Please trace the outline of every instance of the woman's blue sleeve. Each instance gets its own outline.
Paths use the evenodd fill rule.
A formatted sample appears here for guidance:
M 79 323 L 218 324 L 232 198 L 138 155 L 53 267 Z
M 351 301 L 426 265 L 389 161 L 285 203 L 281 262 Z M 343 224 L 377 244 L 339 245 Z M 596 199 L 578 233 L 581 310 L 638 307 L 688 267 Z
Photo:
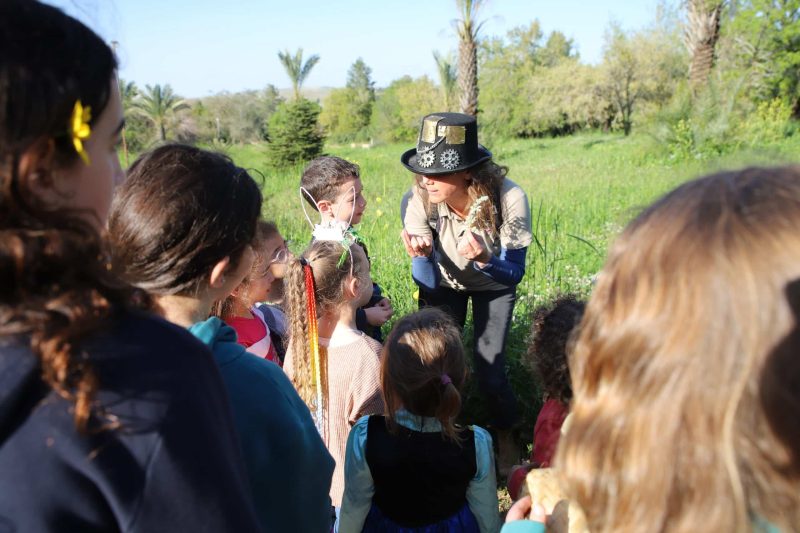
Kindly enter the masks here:
M 535 522 L 528 520 L 518 520 L 516 521 L 508 522 L 502 526 L 501 533 L 545 533 L 545 525 L 539 522 Z
M 441 273 L 439 269 L 435 250 L 427 257 L 416 257 L 412 258 L 412 277 L 419 286 L 425 289 L 434 290 L 439 286 L 441 279 Z
M 525 264 L 527 247 L 514 249 L 501 248 L 499 256 L 493 255 L 489 263 L 482 267 L 478 267 L 477 263 L 473 263 L 473 267 L 498 283 L 509 286 L 515 286 L 521 281 L 525 273 Z

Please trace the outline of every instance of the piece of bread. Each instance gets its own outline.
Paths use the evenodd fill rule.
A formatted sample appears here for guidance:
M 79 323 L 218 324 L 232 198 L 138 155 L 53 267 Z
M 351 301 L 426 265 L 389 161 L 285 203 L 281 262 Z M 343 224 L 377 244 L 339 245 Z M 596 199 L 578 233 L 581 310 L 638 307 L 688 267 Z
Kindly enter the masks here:
M 544 469 L 534 469 L 529 472 L 521 492 L 520 497 L 530 493 L 533 504 L 541 504 L 549 516 L 547 524 L 547 531 L 558 533 L 588 533 L 585 517 L 577 506 L 571 505 L 562 490 L 557 472 L 551 468 Z

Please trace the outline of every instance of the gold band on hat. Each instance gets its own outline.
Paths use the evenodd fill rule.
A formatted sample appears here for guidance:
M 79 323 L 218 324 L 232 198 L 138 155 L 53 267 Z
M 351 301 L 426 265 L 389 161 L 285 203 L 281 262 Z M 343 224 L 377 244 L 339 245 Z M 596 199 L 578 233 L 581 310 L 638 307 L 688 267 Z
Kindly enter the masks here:
M 444 138 L 447 145 L 461 145 L 465 144 L 466 130 L 465 126 L 439 125 L 439 123 L 444 117 L 432 115 L 424 119 L 420 135 L 420 141 L 430 144 L 434 143 L 440 138 Z
M 463 126 L 439 126 L 440 135 L 446 137 L 446 144 L 451 145 L 461 145 L 465 144 L 466 128 Z M 442 133 L 440 132 L 442 129 L 446 130 Z
M 435 142 L 437 138 L 437 126 L 439 121 L 442 121 L 443 117 L 432 115 L 424 119 L 420 136 L 420 141 L 431 144 Z

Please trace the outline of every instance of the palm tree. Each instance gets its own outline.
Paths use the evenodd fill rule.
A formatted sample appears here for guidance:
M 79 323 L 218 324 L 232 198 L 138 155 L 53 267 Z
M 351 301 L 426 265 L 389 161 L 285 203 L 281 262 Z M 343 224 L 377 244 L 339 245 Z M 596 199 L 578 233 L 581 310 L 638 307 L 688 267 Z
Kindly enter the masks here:
M 715 57 L 715 47 L 720 35 L 720 21 L 724 1 L 716 0 L 686 0 L 687 8 L 687 21 L 684 38 L 686 46 L 691 56 L 691 61 L 689 69 L 689 82 L 695 94 L 707 84 Z
M 477 60 L 477 40 L 479 32 L 484 22 L 476 22 L 476 16 L 481 7 L 485 4 L 487 0 L 456 0 L 460 18 L 453 22 L 459 37 L 458 83 L 460 94 L 459 100 L 461 112 L 475 116 L 478 110 L 478 83 Z
M 166 140 L 166 134 L 168 125 L 175 119 L 176 113 L 184 109 L 188 109 L 189 105 L 182 98 L 175 94 L 169 84 L 162 86 L 157 84 L 154 86 L 146 85 L 145 90 L 137 99 L 134 103 L 134 111 L 147 120 L 155 127 L 159 135 L 159 140 L 163 141 Z
M 139 90 L 134 81 L 126 81 L 120 77 L 119 82 L 119 86 L 123 109 L 126 113 L 131 111 L 136 98 L 139 94 Z
M 140 91 L 133 81 L 128 82 L 118 77 L 118 84 L 124 113 L 127 117 L 132 111 L 134 106 L 134 102 Z M 129 157 L 126 126 L 123 124 L 121 139 L 125 165 L 127 167 L 129 164 Z
M 307 61 L 303 64 L 303 51 L 301 47 L 296 53 L 292 56 L 288 50 L 282 52 L 278 52 L 278 56 L 292 82 L 295 100 L 300 100 L 300 90 L 303 84 L 310 72 L 320 59 L 316 54 L 309 57 Z
M 451 111 L 455 110 L 454 100 L 457 81 L 457 67 L 452 60 L 451 56 L 442 56 L 438 51 L 434 51 L 433 56 L 436 62 L 441 86 L 444 93 L 446 110 Z

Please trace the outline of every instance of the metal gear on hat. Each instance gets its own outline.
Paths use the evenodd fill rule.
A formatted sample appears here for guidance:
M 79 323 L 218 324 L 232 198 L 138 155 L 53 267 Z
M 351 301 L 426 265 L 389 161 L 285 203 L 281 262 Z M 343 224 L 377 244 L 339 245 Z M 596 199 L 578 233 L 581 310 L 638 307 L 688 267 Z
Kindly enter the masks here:
M 434 152 L 428 151 L 420 154 L 417 159 L 417 164 L 421 167 L 426 168 L 430 168 L 434 163 L 436 158 Z
M 442 167 L 448 170 L 452 170 L 458 167 L 460 161 L 460 157 L 457 151 L 453 149 L 449 149 L 442 152 L 440 156 L 440 163 Z

